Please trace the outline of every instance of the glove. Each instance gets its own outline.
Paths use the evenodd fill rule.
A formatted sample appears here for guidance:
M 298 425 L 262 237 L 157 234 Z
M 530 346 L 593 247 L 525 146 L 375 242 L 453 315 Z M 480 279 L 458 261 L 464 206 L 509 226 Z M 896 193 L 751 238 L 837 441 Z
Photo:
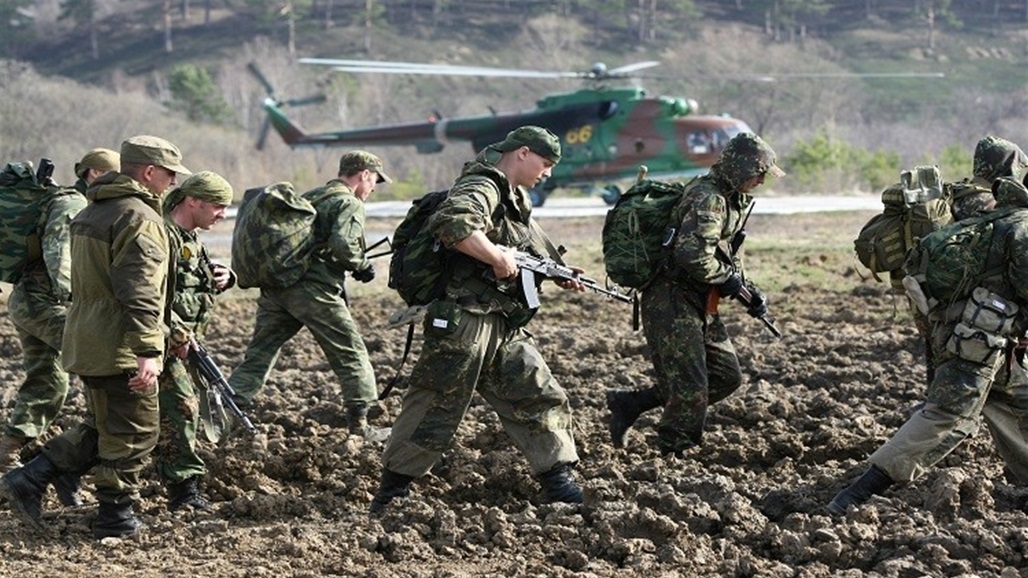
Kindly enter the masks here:
M 720 295 L 726 298 L 731 298 L 736 296 L 741 290 L 743 286 L 743 282 L 741 276 L 736 273 L 732 273 L 725 281 L 718 286 Z
M 767 298 L 766 298 L 765 294 L 755 287 L 750 287 L 751 299 L 748 307 L 747 312 L 751 317 L 758 318 L 766 316 L 768 312 Z
M 352 278 L 362 283 L 367 283 L 373 280 L 375 276 L 375 270 L 373 265 L 369 265 L 363 269 L 357 270 L 352 273 Z

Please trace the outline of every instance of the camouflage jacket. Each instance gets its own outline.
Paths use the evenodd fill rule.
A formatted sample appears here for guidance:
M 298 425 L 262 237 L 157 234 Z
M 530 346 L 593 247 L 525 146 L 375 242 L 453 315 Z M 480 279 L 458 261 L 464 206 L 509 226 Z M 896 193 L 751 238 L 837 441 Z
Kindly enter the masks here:
M 476 231 L 481 231 L 495 244 L 514 248 L 537 255 L 544 256 L 548 254 L 545 235 L 531 217 L 531 200 L 526 190 L 512 187 L 504 174 L 493 167 L 499 154 L 486 148 L 474 161 L 466 164 L 460 176 L 450 190 L 447 198 L 429 219 L 426 226 L 444 246 L 450 249 Z M 457 302 L 464 310 L 481 314 L 503 311 L 507 316 L 523 313 L 525 309 L 516 283 L 499 283 L 488 278 L 489 266 L 459 254 L 455 260 L 454 273 L 447 287 L 447 297 Z
M 344 182 L 334 179 L 323 186 L 304 193 L 303 197 L 310 201 L 317 212 L 314 228 L 315 249 L 310 268 L 302 279 L 342 287 L 346 272 L 364 269 L 370 265 L 365 255 L 366 243 L 364 235 L 366 216 L 364 204 Z
M 737 255 L 730 261 L 730 241 L 743 225 L 744 214 L 752 200 L 750 195 L 737 192 L 716 170 L 712 170 L 709 174 L 695 179 L 687 185 L 682 197 L 673 210 L 671 222 L 678 232 L 673 243 L 672 256 L 667 274 L 687 288 L 697 293 L 705 294 L 711 285 L 723 283 L 734 270 L 742 274 L 741 260 Z
M 136 356 L 161 356 L 165 350 L 164 320 L 166 299 L 168 263 L 168 238 L 160 211 L 160 196 L 149 191 L 132 178 L 116 173 L 110 173 L 97 180 L 86 193 L 90 202 L 71 223 L 71 282 L 74 298 L 68 312 L 62 350 L 64 367 L 71 373 L 89 376 L 104 376 L 136 371 Z
M 164 221 L 168 236 L 170 270 L 169 275 L 171 302 L 169 314 L 171 335 L 179 337 L 179 342 L 191 338 L 202 340 L 208 323 L 213 314 L 215 296 L 221 292 L 216 286 L 213 267 L 206 249 L 200 241 L 196 232 L 186 231 L 175 223 L 169 215 L 165 215 Z
M 30 294 L 45 295 L 50 300 L 66 304 L 71 298 L 71 282 L 70 278 L 71 260 L 70 240 L 72 219 L 87 205 L 86 197 L 72 189 L 64 189 L 51 195 L 42 207 L 37 229 L 40 240 L 42 258 L 28 265 L 24 275 L 19 284 L 20 288 Z
M 1009 179 L 1000 179 L 997 183 L 994 192 L 997 201 L 996 210 L 1000 210 L 1012 208 L 1017 209 L 997 220 L 994 225 L 993 243 L 989 253 L 988 262 L 990 270 L 994 261 L 1001 265 L 998 272 L 982 280 L 979 285 L 1001 296 L 1018 304 L 1021 309 L 1018 334 L 1028 328 L 1028 191 L 1023 184 Z

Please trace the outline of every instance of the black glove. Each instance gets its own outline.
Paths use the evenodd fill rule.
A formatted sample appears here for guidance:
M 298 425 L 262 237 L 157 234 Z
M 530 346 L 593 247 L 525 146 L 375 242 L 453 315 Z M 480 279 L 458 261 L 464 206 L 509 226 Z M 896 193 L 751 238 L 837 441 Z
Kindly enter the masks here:
M 375 270 L 373 265 L 366 266 L 366 268 L 354 271 L 352 274 L 352 278 L 362 283 L 367 283 L 373 280 L 375 276 Z
M 751 299 L 748 307 L 747 312 L 751 317 L 758 318 L 766 316 L 768 312 L 767 298 L 766 298 L 765 294 L 755 287 L 750 287 Z
M 743 286 L 743 281 L 740 275 L 736 273 L 732 273 L 725 281 L 718 286 L 720 295 L 726 298 L 731 298 L 736 296 L 741 290 Z

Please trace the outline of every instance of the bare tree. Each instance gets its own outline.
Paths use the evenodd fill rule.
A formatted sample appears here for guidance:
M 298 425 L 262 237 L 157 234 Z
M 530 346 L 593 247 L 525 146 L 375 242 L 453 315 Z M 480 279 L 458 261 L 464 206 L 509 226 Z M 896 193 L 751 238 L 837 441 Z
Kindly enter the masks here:
M 169 54 L 173 52 L 172 29 L 172 0 L 163 0 L 163 11 L 164 33 L 164 51 Z

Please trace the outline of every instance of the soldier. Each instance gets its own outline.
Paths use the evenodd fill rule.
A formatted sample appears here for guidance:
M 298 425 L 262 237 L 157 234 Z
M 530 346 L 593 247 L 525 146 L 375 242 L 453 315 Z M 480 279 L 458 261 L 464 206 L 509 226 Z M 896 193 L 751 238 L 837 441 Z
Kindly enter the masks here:
M 932 349 L 936 352 L 935 373 L 926 391 L 925 400 L 893 436 L 869 457 L 870 466 L 862 476 L 835 496 L 828 506 L 830 514 L 843 515 L 850 506 L 859 506 L 897 483 L 908 483 L 927 471 L 978 430 L 979 416 L 984 417 L 999 453 L 1011 474 L 1022 484 L 1028 483 L 1028 442 L 1023 425 L 1028 417 L 1028 372 L 1024 366 L 1023 344 L 972 360 L 959 344 L 958 326 L 966 327 L 965 319 L 976 319 L 977 315 L 966 315 L 967 309 L 977 307 L 970 298 L 924 311 L 931 324 Z M 1015 304 L 1019 310 L 1010 328 L 996 335 L 998 325 L 984 329 L 972 327 L 974 335 L 995 337 L 994 342 L 1016 341 L 1028 328 L 1028 213 L 1028 190 L 1020 181 L 1028 176 L 1028 163 L 1018 147 L 1011 148 L 997 139 L 978 147 L 975 158 L 975 178 L 989 178 L 1001 167 L 1000 173 L 1011 173 L 991 183 L 996 212 L 1004 212 L 994 221 L 988 260 L 1003 263 L 998 267 L 989 267 L 977 285 L 991 293 L 990 298 L 1008 311 Z
M 581 503 L 583 493 L 569 472 L 578 459 L 572 432 L 572 416 L 567 395 L 556 381 L 524 328 L 534 312 L 525 306 L 511 281 L 519 273 L 512 254 L 504 246 L 559 259 L 546 236 L 531 217 L 531 203 L 526 190 L 547 177 L 562 155 L 558 138 L 544 128 L 525 126 L 510 132 L 505 139 L 486 148 L 464 170 L 425 227 L 445 246 L 456 251 L 444 297 L 429 303 L 424 323 L 425 341 L 384 452 L 381 483 L 371 505 L 372 513 L 380 513 L 393 498 L 408 495 L 411 481 L 427 473 L 448 447 L 476 390 L 492 405 L 515 444 L 527 456 L 532 472 L 540 478 L 546 502 Z M 570 281 L 559 284 L 565 289 L 584 290 L 580 283 Z
M 169 352 L 159 379 L 160 435 L 155 454 L 158 474 L 168 487 L 168 510 L 176 511 L 182 508 L 209 509 L 209 503 L 199 494 L 198 481 L 206 472 L 205 464 L 196 451 L 196 436 L 199 422 L 200 408 L 193 371 L 183 361 L 188 354 L 192 340 L 201 341 L 213 313 L 215 296 L 234 285 L 234 276 L 230 268 L 212 262 L 196 233 L 197 229 L 207 230 L 224 217 L 226 208 L 233 200 L 233 189 L 225 179 L 213 172 L 203 171 L 193 175 L 166 196 L 163 204 L 165 225 L 168 233 L 171 265 L 169 280 L 173 284 L 170 311 L 170 329 Z
M 22 279 L 14 288 L 8 300 L 9 313 L 22 345 L 27 375 L 18 392 L 12 413 L 0 437 L 0 472 L 21 465 L 18 460 L 21 448 L 44 433 L 63 407 L 69 387 L 69 377 L 60 364 L 60 349 L 66 314 L 71 295 L 70 272 L 70 222 L 86 205 L 85 186 L 107 172 L 119 170 L 119 154 L 105 149 L 94 149 L 75 165 L 90 167 L 79 171 L 82 188 L 65 188 L 48 197 L 42 209 L 38 229 L 42 252 L 42 258 L 28 265 Z M 66 506 L 81 505 L 76 476 L 62 476 L 54 482 L 59 499 Z
M 22 467 L 5 474 L 0 485 L 14 512 L 29 526 L 42 530 L 41 503 L 47 484 L 63 474 L 80 475 L 93 467 L 99 510 L 92 532 L 97 539 L 135 534 L 143 526 L 133 512 L 145 459 L 157 444 L 159 420 L 157 382 L 166 349 L 164 329 L 168 265 L 168 239 L 159 208 L 162 193 L 177 182 L 177 174 L 188 174 L 176 145 L 155 136 L 135 136 L 121 143 L 121 172 L 108 174 L 95 181 L 87 193 L 90 202 L 71 223 L 71 283 L 74 299 L 69 309 L 62 343 L 63 367 L 83 379 L 89 412 L 85 421 L 47 442 L 41 453 Z
M 663 406 L 664 410 L 657 428 L 657 445 L 663 454 L 681 455 L 685 450 L 701 443 L 708 406 L 727 397 L 741 385 L 741 373 L 736 352 L 716 308 L 708 307 L 708 299 L 730 298 L 739 294 L 745 284 L 753 296 L 747 312 L 757 319 L 767 314 L 766 297 L 744 279 L 741 261 L 726 248 L 743 224 L 744 214 L 752 200 L 750 192 L 762 184 L 768 174 L 777 178 L 785 174 L 776 165 L 776 156 L 770 146 L 753 134 L 743 133 L 730 140 L 708 174 L 691 182 L 672 211 L 670 222 L 677 230 L 668 264 L 644 290 L 641 299 L 641 312 L 645 338 L 650 349 L 658 385 L 644 390 L 618 390 L 607 393 L 607 405 L 611 412 L 609 427 L 614 445 L 623 448 L 628 430 L 644 411 Z
M 991 210 L 996 203 L 991 190 L 992 182 L 1001 177 L 1011 177 L 1028 168 L 1028 158 L 1018 145 L 1005 139 L 994 136 L 987 136 L 977 143 L 974 153 L 972 177 L 949 185 L 953 201 L 952 208 L 953 219 L 958 221 L 983 211 Z
M 84 195 L 92 182 L 109 172 L 116 172 L 120 170 L 120 157 L 118 152 L 104 148 L 95 148 L 86 154 L 79 162 L 74 164 L 74 171 L 77 178 L 74 188 Z
M 368 407 L 378 397 L 373 369 L 364 342 L 347 306 L 344 283 L 347 270 L 356 281 L 368 283 L 375 277 L 375 270 L 365 253 L 365 202 L 379 183 L 393 182 L 384 172 L 382 160 L 370 153 L 356 150 L 342 154 L 337 177 L 323 186 L 304 193 L 317 212 L 314 228 L 316 243 L 327 248 L 312 255 L 310 267 L 299 281 L 286 288 L 261 288 L 254 332 L 242 362 L 231 374 L 229 382 L 236 394 L 235 401 L 242 407 L 249 405 L 264 385 L 282 346 L 302 328 L 307 327 L 321 348 L 341 384 L 349 432 L 359 435 L 366 434 Z

